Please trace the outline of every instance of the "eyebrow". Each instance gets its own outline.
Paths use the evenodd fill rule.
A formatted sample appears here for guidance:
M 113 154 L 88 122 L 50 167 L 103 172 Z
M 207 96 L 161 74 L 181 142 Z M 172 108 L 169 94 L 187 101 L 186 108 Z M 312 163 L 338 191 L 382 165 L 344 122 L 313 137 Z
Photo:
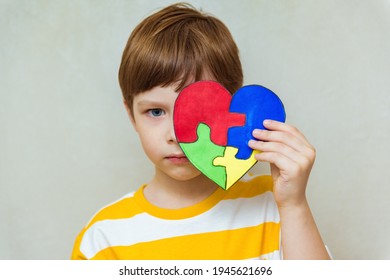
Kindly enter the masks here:
M 161 107 L 165 105 L 165 103 L 157 101 L 147 100 L 142 100 L 135 103 L 139 106 L 148 106 L 157 107 Z

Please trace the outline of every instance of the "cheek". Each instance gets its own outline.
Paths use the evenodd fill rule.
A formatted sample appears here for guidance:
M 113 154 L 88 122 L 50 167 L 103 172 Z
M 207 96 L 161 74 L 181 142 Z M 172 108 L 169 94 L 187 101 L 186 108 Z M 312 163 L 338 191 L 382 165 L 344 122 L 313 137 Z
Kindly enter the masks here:
M 139 133 L 139 137 L 144 151 L 148 158 L 152 160 L 158 156 L 159 152 L 159 148 L 161 145 L 159 144 L 158 137 L 155 133 L 141 133 L 143 132 Z

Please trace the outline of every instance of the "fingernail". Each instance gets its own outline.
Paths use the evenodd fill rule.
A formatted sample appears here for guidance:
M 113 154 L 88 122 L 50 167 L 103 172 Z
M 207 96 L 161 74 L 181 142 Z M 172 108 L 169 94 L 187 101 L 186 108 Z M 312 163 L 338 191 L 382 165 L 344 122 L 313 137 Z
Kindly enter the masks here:
M 263 125 L 267 125 L 271 124 L 272 120 L 269 120 L 267 119 L 263 121 Z
M 248 146 L 250 146 L 254 144 L 255 142 L 255 140 L 249 140 L 248 142 Z
M 258 136 L 256 137 L 260 136 L 261 132 L 261 130 L 259 129 L 254 129 L 252 133 L 254 137 L 255 135 L 255 137 Z

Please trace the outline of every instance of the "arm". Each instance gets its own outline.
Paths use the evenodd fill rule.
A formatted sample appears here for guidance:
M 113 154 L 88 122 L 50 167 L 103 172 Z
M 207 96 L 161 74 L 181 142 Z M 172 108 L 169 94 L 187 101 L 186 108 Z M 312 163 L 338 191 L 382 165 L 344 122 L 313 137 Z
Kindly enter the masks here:
M 257 140 L 250 140 L 249 145 L 252 149 L 262 151 L 255 156 L 257 160 L 262 161 L 269 162 L 271 166 L 271 173 L 274 183 L 274 196 L 279 210 L 281 222 L 281 236 L 284 259 L 329 259 L 329 256 L 323 243 L 308 204 L 305 193 L 308 180 L 315 158 L 315 149 L 309 143 L 299 130 L 289 125 L 280 122 L 272 121 L 265 121 L 263 126 L 270 130 L 254 130 L 253 135 Z

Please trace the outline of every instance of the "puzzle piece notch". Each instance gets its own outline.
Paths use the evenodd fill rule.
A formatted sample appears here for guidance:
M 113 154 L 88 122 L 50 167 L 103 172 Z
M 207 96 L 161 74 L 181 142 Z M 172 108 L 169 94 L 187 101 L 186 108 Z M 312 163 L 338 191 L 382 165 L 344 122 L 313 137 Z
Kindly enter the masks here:
M 257 162 L 254 157 L 257 151 L 252 151 L 251 155 L 248 159 L 244 160 L 238 159 L 236 157 L 238 150 L 237 148 L 228 146 L 225 150 L 223 157 L 216 157 L 213 161 L 214 166 L 225 166 L 226 170 L 227 179 L 226 180 L 226 190 L 228 189 L 235 183 Z
M 230 112 L 229 109 L 232 98 L 230 93 L 223 86 L 216 82 L 212 81 L 200 81 L 192 84 L 183 89 L 180 93 L 176 101 L 174 111 L 174 116 L 175 132 L 178 142 L 185 143 L 195 142 L 197 139 L 196 130 L 199 124 L 203 123 L 209 126 L 211 130 L 210 138 L 213 143 L 220 146 L 226 146 L 228 143 L 228 128 L 239 126 L 244 126 L 246 122 L 246 115 L 239 112 Z
M 238 127 L 232 127 L 228 129 L 228 146 L 236 147 L 238 151 L 236 155 L 236 159 L 249 159 L 253 150 L 248 145 L 249 140 L 254 139 L 252 133 L 254 129 L 265 129 L 262 122 L 266 119 L 270 119 L 284 122 L 286 117 L 283 104 L 277 95 L 270 90 L 259 85 L 249 85 L 241 88 L 234 94 L 230 106 L 230 112 L 242 113 L 246 115 L 246 122 L 244 126 Z M 248 100 L 252 103 L 248 106 Z
M 188 157 L 192 164 L 197 168 L 204 174 L 224 189 L 226 188 L 226 169 L 222 166 L 216 166 L 212 164 L 214 158 L 223 156 L 225 151 L 225 147 L 219 146 L 214 144 L 210 139 L 210 128 L 207 124 L 200 123 L 196 129 L 197 135 L 197 141 L 190 143 L 179 143 L 179 144 L 183 151 Z

